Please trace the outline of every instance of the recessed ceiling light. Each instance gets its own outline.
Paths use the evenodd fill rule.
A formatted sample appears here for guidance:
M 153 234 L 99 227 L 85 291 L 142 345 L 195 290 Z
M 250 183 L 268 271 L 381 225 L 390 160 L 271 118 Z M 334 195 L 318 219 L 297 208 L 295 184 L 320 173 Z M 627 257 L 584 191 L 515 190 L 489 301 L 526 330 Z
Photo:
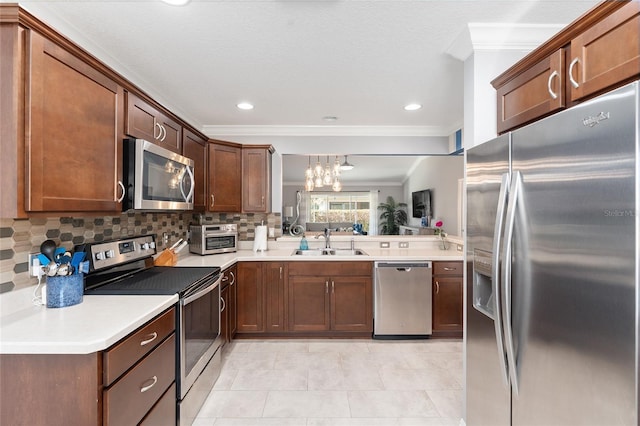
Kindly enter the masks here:
M 421 104 L 413 103 L 411 104 L 409 104 L 404 107 L 405 110 L 410 111 L 418 110 L 418 109 L 422 108 L 422 106 Z
M 237 103 L 237 108 L 244 110 L 251 110 L 254 108 L 253 104 L 247 102 Z
M 325 121 L 330 122 L 337 121 L 338 119 L 338 117 L 334 116 L 324 116 L 322 119 Z
M 187 4 L 190 0 L 161 0 L 165 3 L 175 6 L 182 6 Z

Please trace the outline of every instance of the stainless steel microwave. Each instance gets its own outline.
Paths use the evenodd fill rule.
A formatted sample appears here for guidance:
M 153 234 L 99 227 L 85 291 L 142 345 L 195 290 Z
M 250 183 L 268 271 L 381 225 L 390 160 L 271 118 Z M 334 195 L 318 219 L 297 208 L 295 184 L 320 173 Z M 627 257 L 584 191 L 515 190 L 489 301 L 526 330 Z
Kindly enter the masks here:
M 126 195 L 123 201 L 123 210 L 192 210 L 194 194 L 194 161 L 147 141 L 140 139 L 125 139 L 123 148 L 124 154 L 123 159 L 124 171 L 123 175 L 126 191 Z
M 210 225 L 194 225 L 190 226 L 190 252 L 202 255 L 232 252 L 237 251 L 238 239 L 237 224 L 212 224 Z

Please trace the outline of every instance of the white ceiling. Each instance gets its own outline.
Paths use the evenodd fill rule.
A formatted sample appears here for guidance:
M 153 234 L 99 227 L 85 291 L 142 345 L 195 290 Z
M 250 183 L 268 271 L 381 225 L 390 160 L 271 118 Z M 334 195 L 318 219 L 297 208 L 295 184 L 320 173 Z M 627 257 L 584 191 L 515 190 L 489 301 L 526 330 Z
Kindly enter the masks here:
M 446 153 L 446 139 L 463 124 L 463 58 L 472 51 L 469 24 L 486 23 L 491 28 L 502 26 L 501 39 L 485 41 L 483 47 L 529 49 L 511 28 L 504 29 L 504 24 L 540 24 L 552 34 L 596 4 L 597 0 L 295 0 L 193 0 L 184 7 L 169 6 L 157 0 L 119 1 L 64 1 L 26 0 L 19 4 L 96 56 L 182 118 L 212 138 L 242 142 L 287 144 L 280 152 L 289 154 Z M 416 157 L 350 157 L 358 168 L 342 177 L 346 185 L 362 182 L 402 183 Z M 283 182 L 299 182 L 308 157 L 283 156 Z M 242 112 L 234 105 L 245 100 L 254 104 L 256 109 Z M 404 111 L 403 105 L 414 102 L 424 105 L 419 111 Z M 323 121 L 324 116 L 338 116 L 335 122 Z

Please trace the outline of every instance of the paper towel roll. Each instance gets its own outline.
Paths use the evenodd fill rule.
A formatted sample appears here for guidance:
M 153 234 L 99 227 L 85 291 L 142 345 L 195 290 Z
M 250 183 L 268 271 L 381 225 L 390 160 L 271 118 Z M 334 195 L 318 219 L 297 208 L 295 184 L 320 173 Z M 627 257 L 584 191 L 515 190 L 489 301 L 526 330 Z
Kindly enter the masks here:
M 266 225 L 261 225 L 255 227 L 255 233 L 253 249 L 254 252 L 259 251 L 267 251 L 267 236 L 268 231 Z

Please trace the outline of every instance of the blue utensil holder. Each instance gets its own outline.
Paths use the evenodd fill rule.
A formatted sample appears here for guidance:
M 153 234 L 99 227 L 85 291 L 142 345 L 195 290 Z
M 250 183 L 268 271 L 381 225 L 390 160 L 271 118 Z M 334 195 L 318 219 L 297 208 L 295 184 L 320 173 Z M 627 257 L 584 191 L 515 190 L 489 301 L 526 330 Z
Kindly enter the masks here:
M 60 308 L 75 305 L 81 303 L 83 299 L 83 290 L 84 292 L 83 278 L 84 274 L 79 273 L 72 275 L 47 277 L 46 298 L 46 304 L 47 308 Z

